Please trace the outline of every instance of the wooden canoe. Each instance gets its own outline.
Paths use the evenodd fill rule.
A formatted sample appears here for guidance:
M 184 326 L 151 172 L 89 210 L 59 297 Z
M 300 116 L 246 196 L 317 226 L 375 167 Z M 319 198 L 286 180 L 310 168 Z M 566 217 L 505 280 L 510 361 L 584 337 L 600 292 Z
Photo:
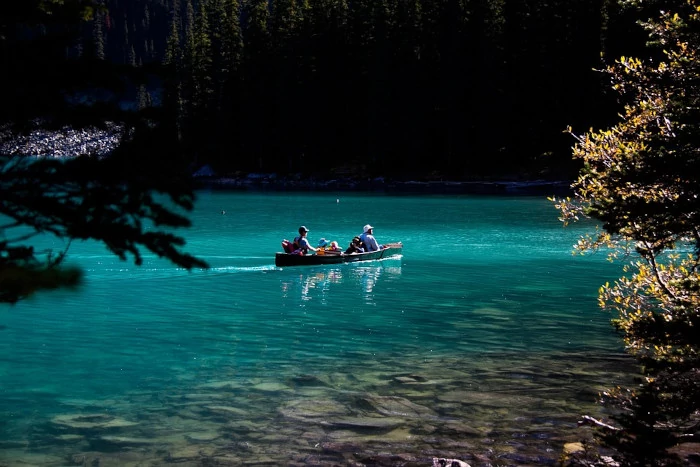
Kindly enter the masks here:
M 324 252 L 324 254 L 319 254 L 303 255 L 284 253 L 276 253 L 275 258 L 275 266 L 280 267 L 315 265 L 335 264 L 382 259 L 402 254 L 402 242 L 385 244 L 385 248 L 377 251 L 351 254 Z

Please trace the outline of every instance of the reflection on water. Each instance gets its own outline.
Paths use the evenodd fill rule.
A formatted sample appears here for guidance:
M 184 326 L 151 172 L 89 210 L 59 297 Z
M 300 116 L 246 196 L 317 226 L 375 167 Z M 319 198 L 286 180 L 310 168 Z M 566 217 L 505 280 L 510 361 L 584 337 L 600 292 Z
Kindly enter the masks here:
M 325 301 L 328 294 L 332 291 L 333 287 L 344 287 L 349 291 L 360 290 L 365 301 L 370 303 L 373 299 L 373 292 L 382 275 L 401 276 L 401 256 L 387 259 L 318 267 L 301 267 L 296 269 L 300 271 L 289 279 L 281 281 L 282 297 L 287 298 L 292 294 L 298 294 L 303 301 L 314 299 Z

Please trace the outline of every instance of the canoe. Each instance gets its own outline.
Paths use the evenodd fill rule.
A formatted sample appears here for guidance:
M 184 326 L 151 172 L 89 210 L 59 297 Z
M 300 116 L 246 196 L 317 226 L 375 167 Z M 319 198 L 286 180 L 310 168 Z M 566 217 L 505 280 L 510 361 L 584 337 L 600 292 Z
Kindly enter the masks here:
M 385 244 L 386 248 L 377 251 L 351 254 L 324 252 L 324 254 L 319 254 L 303 255 L 284 253 L 276 253 L 275 258 L 275 265 L 278 267 L 333 264 L 348 263 L 353 262 L 384 259 L 402 254 L 402 242 L 393 243 Z

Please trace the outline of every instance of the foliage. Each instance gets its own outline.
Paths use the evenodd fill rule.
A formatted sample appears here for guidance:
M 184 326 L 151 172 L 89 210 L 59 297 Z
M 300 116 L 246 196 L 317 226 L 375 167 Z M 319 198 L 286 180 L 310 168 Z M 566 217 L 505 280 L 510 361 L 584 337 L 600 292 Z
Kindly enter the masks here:
M 148 112 L 130 113 L 117 109 L 113 98 L 87 105 L 72 103 L 66 96 L 86 96 L 95 91 L 95 86 L 111 82 L 109 76 L 128 77 L 124 70 L 109 65 L 85 66 L 85 60 L 70 59 L 64 52 L 79 28 L 80 19 L 88 16 L 87 2 L 66 2 L 70 8 L 62 9 L 63 2 L 26 2 L 35 9 L 21 9 L 22 22 L 11 28 L 4 22 L 0 60 L 12 70 L 30 71 L 24 80 L 15 79 L 9 88 L 3 88 L 8 104 L 0 116 L 0 302 L 14 303 L 39 290 L 80 284 L 81 272 L 73 268 L 63 268 L 66 251 L 37 251 L 30 242 L 37 236 L 49 235 L 62 239 L 68 246 L 72 240 L 98 240 L 121 259 L 133 258 L 136 264 L 142 264 L 142 247 L 184 268 L 206 267 L 204 262 L 180 250 L 185 241 L 172 230 L 190 225 L 185 213 L 193 208 L 194 194 L 168 135 L 167 127 L 159 127 Z M 121 118 L 118 126 L 124 129 L 119 146 L 107 158 L 78 149 L 62 157 L 38 157 L 24 154 L 13 144 L 23 132 L 70 124 L 74 127 L 105 126 L 105 115 Z M 40 61 L 56 66 L 56 79 L 42 79 L 46 74 L 37 72 Z M 13 93 L 27 99 L 12 98 Z M 88 64 L 97 65 L 92 57 Z M 37 55 L 25 55 L 30 50 Z
M 618 450 L 623 465 L 681 465 L 672 448 L 695 441 L 700 425 L 700 300 L 700 189 L 697 176 L 700 171 L 700 149 L 697 144 L 700 133 L 700 1 L 689 0 L 677 5 L 675 11 L 662 12 L 659 18 L 642 23 L 652 39 L 663 51 L 664 61 L 646 63 L 636 58 L 622 57 L 606 70 L 626 103 L 620 123 L 611 128 L 575 136 L 574 156 L 584 162 L 584 168 L 573 186 L 576 198 L 555 200 L 565 224 L 587 216 L 600 220 L 603 228 L 595 235 L 582 238 L 576 248 L 583 252 L 609 247 L 612 258 L 637 258 L 625 267 L 626 276 L 601 288 L 599 298 L 601 306 L 617 315 L 612 324 L 621 332 L 627 350 L 642 363 L 646 378 L 637 388 L 614 388 L 603 394 L 603 402 L 617 409 L 615 418 L 621 429 L 607 431 L 603 436 L 604 442 Z

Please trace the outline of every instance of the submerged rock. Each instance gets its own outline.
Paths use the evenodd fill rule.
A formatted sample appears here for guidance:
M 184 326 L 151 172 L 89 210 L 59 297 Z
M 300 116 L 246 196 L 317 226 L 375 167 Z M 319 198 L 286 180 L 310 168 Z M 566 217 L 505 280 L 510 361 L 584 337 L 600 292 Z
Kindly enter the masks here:
M 471 467 L 470 465 L 463 461 L 456 459 L 437 458 L 433 458 L 433 467 Z
M 117 446 L 138 446 L 154 444 L 155 440 L 148 438 L 127 437 L 115 436 L 103 436 L 99 438 L 98 437 L 97 441 L 108 444 L 111 444 Z
M 390 430 L 403 425 L 404 421 L 398 418 L 380 417 L 344 417 L 335 419 L 320 421 L 321 425 L 336 428 L 348 428 L 348 429 L 365 431 L 372 430 Z
M 54 442 L 59 443 L 70 444 L 74 444 L 85 440 L 85 437 L 83 435 L 75 434 L 65 434 L 63 435 L 55 436 L 53 439 Z
M 426 418 L 433 419 L 437 418 L 437 414 L 430 408 L 414 403 L 402 397 L 394 396 L 381 396 L 370 394 L 357 398 L 356 405 L 367 408 L 380 414 L 387 416 L 398 416 L 410 418 Z
M 426 378 L 419 375 L 415 375 L 411 374 L 412 375 L 402 375 L 394 377 L 394 381 L 404 384 L 423 384 L 431 382 Z
M 308 422 L 312 422 L 338 416 L 349 415 L 349 411 L 346 406 L 334 400 L 326 399 L 306 400 L 305 399 L 288 402 L 280 411 L 284 416 L 293 420 L 298 420 Z
M 305 374 L 307 375 L 297 375 L 290 378 L 289 379 L 290 386 L 297 388 L 300 387 L 326 387 L 328 386 L 326 382 L 320 380 L 317 376 L 311 375 Z
M 200 432 L 198 433 L 191 433 L 185 435 L 185 439 L 191 443 L 197 444 L 198 443 L 208 443 L 221 437 L 222 435 L 217 432 Z
M 253 386 L 253 389 L 260 391 L 267 392 L 273 392 L 290 391 L 290 387 L 282 383 L 274 382 L 263 382 Z
M 138 425 L 138 423 L 128 421 L 124 419 L 106 414 L 66 414 L 56 416 L 50 421 L 54 424 L 77 430 L 116 429 Z
M 230 415 L 235 415 L 239 416 L 244 417 L 249 414 L 247 411 L 236 407 L 219 405 L 220 406 L 206 406 L 205 409 L 212 412 L 219 414 Z
M 585 451 L 585 449 L 582 443 L 580 442 L 573 442 L 569 443 L 565 443 L 563 450 L 566 455 L 569 455 Z

